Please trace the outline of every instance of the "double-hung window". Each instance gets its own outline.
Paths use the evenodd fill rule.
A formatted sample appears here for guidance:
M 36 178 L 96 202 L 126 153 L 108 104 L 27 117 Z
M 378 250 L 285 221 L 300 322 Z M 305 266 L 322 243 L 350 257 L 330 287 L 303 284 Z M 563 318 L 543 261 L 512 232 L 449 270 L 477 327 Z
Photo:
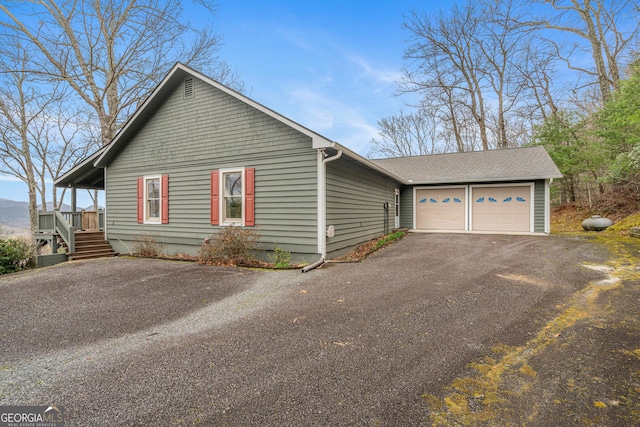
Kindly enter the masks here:
M 224 169 L 211 171 L 211 225 L 220 225 L 255 226 L 255 209 L 254 184 L 255 168 L 243 168 L 233 169 Z
M 169 223 L 168 216 L 169 211 L 168 200 L 169 175 L 151 175 L 138 177 L 137 190 L 137 217 L 138 223 L 151 224 L 165 224 Z
M 236 224 L 241 224 L 243 217 L 243 198 L 244 190 L 243 180 L 244 170 L 239 170 L 237 171 L 222 171 L 223 199 L 223 214 L 222 219 L 223 223 Z
M 160 213 L 161 199 L 160 183 L 161 179 L 160 176 L 154 176 L 152 177 L 145 177 L 144 181 L 145 183 L 145 210 L 144 221 L 150 223 L 159 223 L 161 220 L 161 211 Z

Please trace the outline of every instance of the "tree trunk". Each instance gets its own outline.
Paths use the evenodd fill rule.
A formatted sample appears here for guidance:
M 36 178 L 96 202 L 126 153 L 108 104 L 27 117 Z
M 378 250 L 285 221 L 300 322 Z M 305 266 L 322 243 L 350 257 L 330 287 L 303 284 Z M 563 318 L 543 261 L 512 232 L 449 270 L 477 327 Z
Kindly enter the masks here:
M 29 211 L 30 225 L 30 229 L 32 234 L 37 232 L 38 228 L 38 216 L 37 193 L 37 188 L 36 184 L 34 180 L 27 183 L 28 187 L 28 193 L 29 199 L 28 203 Z
M 587 26 L 587 30 L 592 50 L 592 55 L 596 67 L 596 71 L 598 78 L 598 82 L 601 94 L 601 98 L 603 103 L 609 99 L 611 92 L 611 87 L 606 66 L 604 57 L 603 56 L 602 45 L 599 38 L 593 21 L 590 12 L 591 7 L 587 8 L 589 9 L 580 11 Z

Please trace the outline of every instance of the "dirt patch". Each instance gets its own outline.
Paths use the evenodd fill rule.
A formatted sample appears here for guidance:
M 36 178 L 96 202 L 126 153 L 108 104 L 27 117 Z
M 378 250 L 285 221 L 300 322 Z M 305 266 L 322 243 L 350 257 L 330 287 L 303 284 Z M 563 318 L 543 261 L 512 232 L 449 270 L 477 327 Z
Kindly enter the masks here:
M 575 205 L 564 205 L 564 206 L 553 208 L 551 212 L 551 229 L 553 233 L 571 233 L 584 231 L 582 227 L 582 221 L 592 215 Z
M 582 226 L 583 221 L 593 215 L 605 215 L 602 211 L 573 204 L 574 205 L 566 205 L 552 209 L 551 216 L 551 229 L 553 233 L 567 234 L 580 233 L 586 233 Z M 614 225 L 610 227 L 603 232 L 590 232 L 594 234 L 601 233 L 607 235 L 628 235 L 631 227 L 635 227 L 640 226 L 640 211 L 631 212 L 623 211 L 616 214 L 606 215 L 610 220 L 614 221 Z
M 389 234 L 370 241 L 360 245 L 343 256 L 336 258 L 336 261 L 349 262 L 357 262 L 362 261 L 369 256 L 403 238 L 407 234 L 403 229 Z

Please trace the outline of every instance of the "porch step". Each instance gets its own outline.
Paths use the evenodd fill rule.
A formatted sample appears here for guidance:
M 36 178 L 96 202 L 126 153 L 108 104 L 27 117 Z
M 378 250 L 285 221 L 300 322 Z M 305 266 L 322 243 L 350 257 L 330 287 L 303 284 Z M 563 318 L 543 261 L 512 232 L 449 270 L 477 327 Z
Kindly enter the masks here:
M 82 260 L 106 257 L 113 257 L 119 255 L 112 248 L 108 241 L 105 239 L 104 232 L 98 231 L 76 231 L 75 236 L 75 252 L 69 256 L 69 260 Z

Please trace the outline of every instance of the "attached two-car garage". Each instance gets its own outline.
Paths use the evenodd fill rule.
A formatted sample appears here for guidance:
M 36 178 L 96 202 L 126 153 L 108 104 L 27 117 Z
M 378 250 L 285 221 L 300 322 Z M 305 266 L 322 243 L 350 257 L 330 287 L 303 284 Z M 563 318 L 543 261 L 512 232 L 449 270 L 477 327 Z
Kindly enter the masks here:
M 521 183 L 512 185 L 473 185 L 415 188 L 415 229 L 429 231 L 473 231 L 496 232 L 533 232 L 533 212 L 534 183 Z
M 400 226 L 419 231 L 508 233 L 550 234 L 550 184 L 554 179 L 563 177 L 542 145 L 520 148 L 452 153 L 382 159 L 373 162 L 405 181 L 400 192 Z

